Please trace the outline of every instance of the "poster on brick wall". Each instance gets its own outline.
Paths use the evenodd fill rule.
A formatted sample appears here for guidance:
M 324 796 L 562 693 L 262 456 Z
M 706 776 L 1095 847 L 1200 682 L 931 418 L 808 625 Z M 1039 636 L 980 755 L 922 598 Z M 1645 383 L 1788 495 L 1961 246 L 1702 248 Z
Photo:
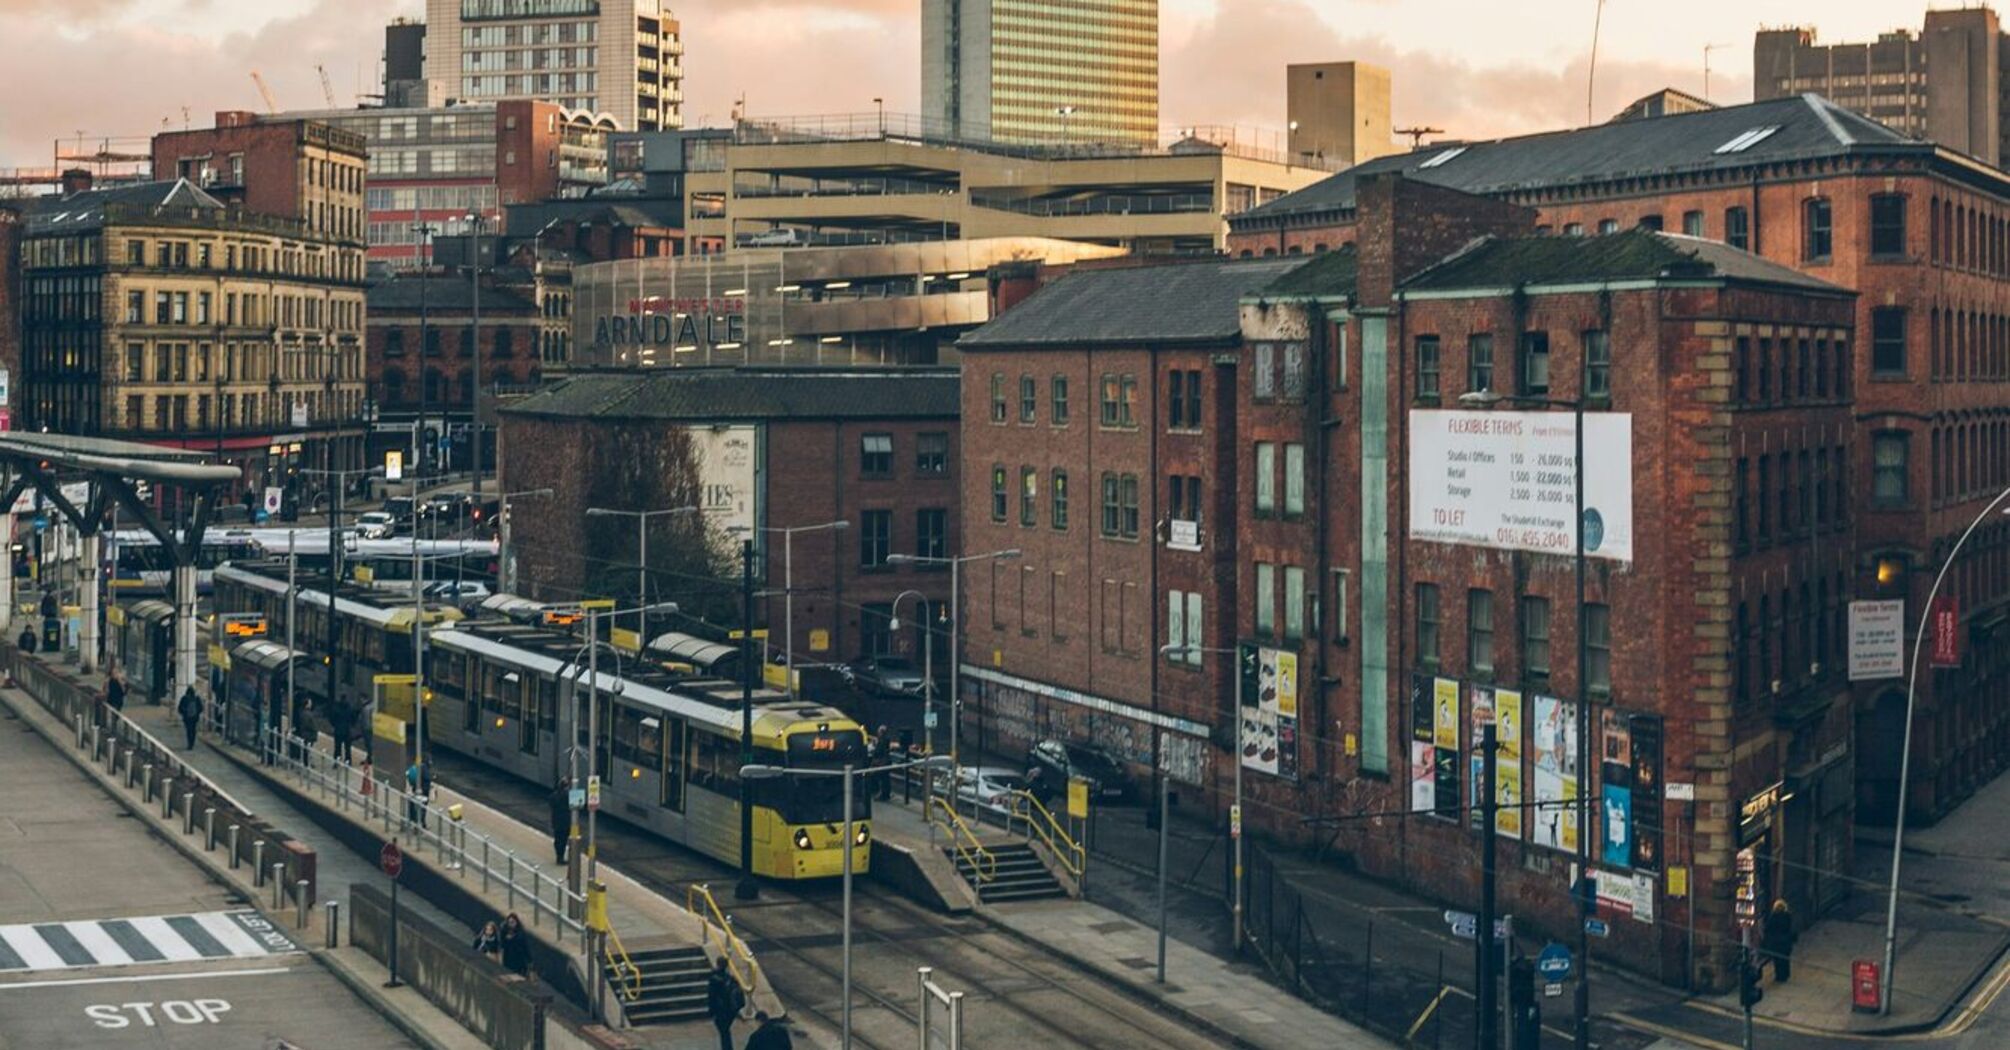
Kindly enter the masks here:
M 1606 864 L 1630 867 L 1633 855 L 1633 813 L 1630 724 L 1626 715 L 1607 709 L 1601 712 L 1600 727 L 1601 821 L 1602 831 L 1600 856 Z
M 1573 803 L 1576 799 L 1577 744 L 1574 708 L 1560 698 L 1536 694 L 1532 701 L 1533 717 L 1530 735 L 1533 754 L 1533 798 L 1537 805 L 1531 816 L 1531 841 L 1538 845 L 1570 852 L 1577 850 L 1577 811 Z
M 1430 812 L 1436 808 L 1436 766 L 1434 741 L 1435 729 L 1434 678 L 1424 675 L 1413 675 L 1410 699 L 1411 727 L 1408 752 L 1410 763 L 1410 807 L 1413 812 Z
M 1289 778 L 1297 776 L 1298 678 L 1298 656 L 1292 652 L 1263 648 L 1257 652 L 1255 692 L 1245 692 L 1245 702 L 1242 712 L 1242 765 L 1248 770 Z
M 1523 833 L 1522 792 L 1524 707 L 1522 693 L 1510 690 L 1496 690 L 1493 702 L 1497 729 L 1496 802 L 1495 832 L 1503 836 L 1519 839 Z
M 1660 871 L 1663 863 L 1662 787 L 1663 723 L 1659 717 L 1650 715 L 1633 715 L 1630 720 L 1631 745 L 1632 841 L 1632 867 L 1647 871 Z
M 1445 819 L 1456 820 L 1461 805 L 1460 784 L 1461 752 L 1459 748 L 1460 732 L 1459 716 L 1460 708 L 1458 683 L 1454 680 L 1439 678 L 1433 682 L 1435 768 L 1436 772 L 1435 792 L 1438 803 L 1445 811 L 1441 814 Z
M 1484 790 L 1485 781 L 1484 756 L 1482 747 L 1484 727 L 1494 722 L 1493 691 L 1490 687 L 1475 684 L 1467 686 L 1468 706 L 1471 723 L 1467 749 L 1469 782 L 1467 795 L 1468 825 L 1478 831 L 1484 820 Z

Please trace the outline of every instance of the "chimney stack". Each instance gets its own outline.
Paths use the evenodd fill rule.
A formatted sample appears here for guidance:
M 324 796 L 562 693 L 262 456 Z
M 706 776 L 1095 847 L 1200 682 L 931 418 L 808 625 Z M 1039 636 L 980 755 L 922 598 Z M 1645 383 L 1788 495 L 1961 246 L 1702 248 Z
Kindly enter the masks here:
M 77 194 L 91 191 L 95 182 L 90 171 L 80 168 L 71 168 L 62 172 L 60 178 L 61 195 L 66 198 Z

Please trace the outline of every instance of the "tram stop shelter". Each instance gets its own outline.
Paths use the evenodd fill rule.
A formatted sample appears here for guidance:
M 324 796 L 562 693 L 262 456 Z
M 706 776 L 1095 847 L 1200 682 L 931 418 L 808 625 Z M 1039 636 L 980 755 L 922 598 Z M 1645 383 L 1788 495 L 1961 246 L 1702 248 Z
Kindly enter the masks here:
M 168 553 L 173 573 L 174 637 L 174 694 L 196 682 L 196 560 L 209 518 L 220 497 L 227 498 L 242 476 L 236 467 L 217 464 L 201 453 L 101 438 L 30 432 L 0 432 L 0 475 L 8 483 L 0 502 L 0 534 L 12 540 L 14 506 L 24 494 L 34 492 L 76 529 L 80 538 L 81 670 L 96 671 L 100 649 L 101 560 L 99 536 L 113 506 L 117 505 L 151 533 Z M 139 483 L 182 494 L 172 502 L 182 513 L 178 531 L 139 495 Z M 14 582 L 11 567 L 0 573 L 0 632 L 10 632 L 14 606 Z M 62 484 L 83 482 L 87 494 L 81 507 L 63 492 Z

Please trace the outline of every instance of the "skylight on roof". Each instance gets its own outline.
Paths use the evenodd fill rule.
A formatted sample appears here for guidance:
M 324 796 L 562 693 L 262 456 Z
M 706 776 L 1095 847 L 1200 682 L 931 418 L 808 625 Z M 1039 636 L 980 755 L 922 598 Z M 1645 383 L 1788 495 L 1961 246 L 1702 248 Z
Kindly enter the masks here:
M 1757 127 L 1747 130 L 1716 148 L 1713 153 L 1720 155 L 1743 152 L 1779 131 L 1779 125 Z
M 1447 149 L 1435 155 L 1419 165 L 1420 169 L 1438 167 L 1448 162 L 1466 151 L 1467 147 L 1460 146 Z

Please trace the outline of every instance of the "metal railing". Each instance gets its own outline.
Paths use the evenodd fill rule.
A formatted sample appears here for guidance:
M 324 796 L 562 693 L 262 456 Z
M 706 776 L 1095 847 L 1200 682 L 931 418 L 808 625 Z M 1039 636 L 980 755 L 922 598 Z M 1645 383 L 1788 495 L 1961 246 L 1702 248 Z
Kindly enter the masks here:
M 1007 809 L 1007 832 L 1011 831 L 1011 823 L 1014 818 L 1024 821 L 1029 839 L 1037 834 L 1066 870 L 1078 878 L 1083 874 L 1086 860 L 1086 850 L 1067 830 L 1059 820 L 1029 791 L 1015 790 L 1010 793 L 1011 804 Z
M 610 925 L 606 930 L 602 953 L 606 968 L 618 975 L 627 975 L 617 979 L 617 988 L 625 1001 L 631 1003 L 640 999 L 642 974 L 623 945 L 618 935 Z
M 554 923 L 560 945 L 569 930 L 583 946 L 587 926 L 573 915 L 585 916 L 585 896 L 569 889 L 563 880 L 526 861 L 492 837 L 470 829 L 463 821 L 450 819 L 445 809 L 399 788 L 391 779 L 377 781 L 366 791 L 354 765 L 315 748 L 299 748 L 297 740 L 278 741 L 276 730 L 262 726 L 259 754 L 268 765 L 284 771 L 306 791 L 335 802 L 339 810 L 355 806 L 365 822 L 379 821 L 386 834 L 395 831 L 410 842 L 407 852 L 421 858 L 429 849 L 445 870 L 466 879 L 473 873 L 481 877 L 485 897 L 492 881 L 503 883 L 509 910 L 514 910 L 519 894 L 531 902 L 533 927 L 548 916 Z
M 949 837 L 952 848 L 958 860 L 967 863 L 972 876 L 978 883 L 987 883 L 996 878 L 996 857 L 979 839 L 975 833 L 957 812 L 951 802 L 938 795 L 930 794 L 926 800 L 924 814 L 927 820 L 943 830 Z
M 699 918 L 704 928 L 704 945 L 709 948 L 716 948 L 727 963 L 729 972 L 744 991 L 751 994 L 754 989 L 758 965 L 751 950 L 733 930 L 731 919 L 722 911 L 707 884 L 693 883 L 687 887 L 686 910 Z

